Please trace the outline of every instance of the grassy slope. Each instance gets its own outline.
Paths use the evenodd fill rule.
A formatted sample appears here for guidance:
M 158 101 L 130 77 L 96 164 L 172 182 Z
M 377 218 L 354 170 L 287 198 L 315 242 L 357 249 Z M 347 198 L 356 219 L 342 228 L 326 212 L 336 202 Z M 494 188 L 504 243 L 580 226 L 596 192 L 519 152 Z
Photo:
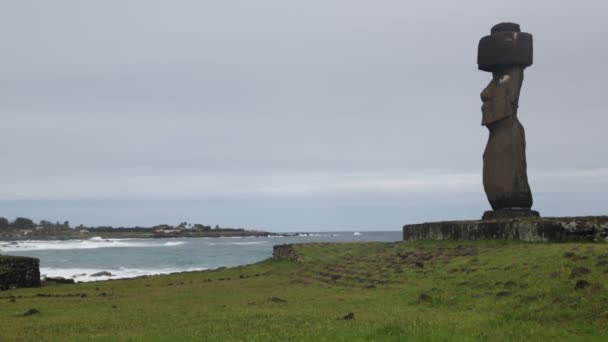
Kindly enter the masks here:
M 186 340 L 204 337 L 208 340 L 402 340 L 407 337 L 417 340 L 489 340 L 537 339 L 558 340 L 587 339 L 608 340 L 608 290 L 602 286 L 608 278 L 608 244 L 533 244 L 493 242 L 429 242 L 415 243 L 321 244 L 301 245 L 297 248 L 303 257 L 300 263 L 270 260 L 254 265 L 212 272 L 194 272 L 129 280 L 56 286 L 0 292 L 0 339 L 4 341 L 13 339 L 58 340 L 95 338 L 99 340 L 140 339 Z M 572 276 L 572 269 L 585 266 L 591 273 Z M 574 290 L 577 280 L 587 280 L 590 285 L 580 290 Z M 41 314 L 24 317 L 20 315 L 31 308 L 39 309 Z M 355 313 L 352 320 L 339 319 L 350 312 Z

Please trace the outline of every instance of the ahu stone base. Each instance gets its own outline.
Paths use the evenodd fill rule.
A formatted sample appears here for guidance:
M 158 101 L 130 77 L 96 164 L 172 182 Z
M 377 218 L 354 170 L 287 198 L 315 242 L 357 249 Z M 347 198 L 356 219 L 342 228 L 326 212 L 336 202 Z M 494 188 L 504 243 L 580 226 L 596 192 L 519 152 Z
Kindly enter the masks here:
M 41 286 L 39 266 L 39 259 L 27 257 L 7 256 L 0 256 L 0 291 L 18 288 L 35 287 Z
M 294 261 L 298 261 L 300 260 L 300 256 L 296 251 L 293 245 L 294 244 L 285 244 L 281 245 L 277 245 L 273 246 L 273 257 L 274 259 Z
M 403 239 L 407 241 L 426 240 L 471 240 L 494 239 L 520 240 L 531 242 L 608 242 L 608 216 L 590 216 L 588 217 L 559 217 L 551 218 L 527 217 L 486 220 L 433 222 L 408 225 L 403 226 Z

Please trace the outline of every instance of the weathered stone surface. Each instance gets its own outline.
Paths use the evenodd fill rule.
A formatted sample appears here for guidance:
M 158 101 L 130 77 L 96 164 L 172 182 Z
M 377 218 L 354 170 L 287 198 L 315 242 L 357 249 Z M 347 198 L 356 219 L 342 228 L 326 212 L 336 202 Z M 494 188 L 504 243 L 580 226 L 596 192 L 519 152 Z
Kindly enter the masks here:
M 276 259 L 281 259 L 293 261 L 297 261 L 301 260 L 299 255 L 292 244 L 284 244 L 282 245 L 277 245 L 273 246 L 273 258 Z
M 607 242 L 608 232 L 608 216 L 596 216 L 592 217 L 569 217 L 547 218 L 522 218 L 489 220 L 436 222 L 408 225 L 403 226 L 403 237 L 405 241 L 426 240 L 468 240 L 497 239 L 520 240 L 532 242 Z
M 491 72 L 499 70 L 507 67 L 518 66 L 524 68 L 533 65 L 533 38 L 531 34 L 521 31 L 519 24 L 506 22 L 497 24 L 491 28 L 491 34 L 480 39 L 478 46 L 477 64 L 480 70 Z
M 32 287 L 36 287 L 40 286 L 40 282 L 39 259 L 27 257 L 7 256 L 0 256 L 0 290 L 6 290 L 18 288 Z
M 539 213 L 534 210 L 522 209 L 518 210 L 512 209 L 504 209 L 500 210 L 485 211 L 481 219 L 483 220 L 510 219 L 517 218 L 533 218 L 540 217 Z
M 489 203 L 494 210 L 509 208 L 531 208 L 533 203 L 532 195 L 527 176 L 527 165 L 525 153 L 526 144 L 524 131 L 523 127 L 515 116 L 511 116 L 488 126 L 490 133 L 488 142 L 483 155 L 483 184 Z
M 482 125 L 488 126 L 489 138 L 483 156 L 483 184 L 489 202 L 494 210 L 509 209 L 530 209 L 533 203 L 532 194 L 528 182 L 526 157 L 525 153 L 526 145 L 524 129 L 517 117 L 520 92 L 524 77 L 524 68 L 532 64 L 532 35 L 520 32 L 519 25 L 512 23 L 502 23 L 492 27 L 492 34 L 481 39 L 478 52 L 478 63 L 479 69 L 493 72 L 492 79 L 486 88 L 481 92 L 482 106 Z
M 516 66 L 527 67 L 533 65 L 533 38 L 531 34 L 523 32 L 500 31 L 484 37 L 480 41 L 478 47 L 478 66 L 479 70 L 491 72 L 510 66 Z
M 491 34 L 493 34 L 497 32 L 507 31 L 516 32 L 521 32 L 520 25 L 516 23 L 508 22 L 504 22 L 494 25 L 491 29 Z

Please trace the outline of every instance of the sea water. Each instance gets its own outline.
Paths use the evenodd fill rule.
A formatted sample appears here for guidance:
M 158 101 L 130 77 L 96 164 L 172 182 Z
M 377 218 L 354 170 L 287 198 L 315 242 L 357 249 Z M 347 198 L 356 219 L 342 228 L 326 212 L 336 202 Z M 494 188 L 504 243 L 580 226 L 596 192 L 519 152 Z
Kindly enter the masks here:
M 10 255 L 29 256 L 40 259 L 41 276 L 71 278 L 78 282 L 137 277 L 138 276 L 231 267 L 259 262 L 272 256 L 272 247 L 277 244 L 315 242 L 367 242 L 371 241 L 390 242 L 402 240 L 402 233 L 398 231 L 388 232 L 329 232 L 298 234 L 294 236 L 210 238 L 129 239 L 104 239 L 97 237 L 85 240 L 0 242 L 0 254 Z M 110 272 L 113 276 L 92 276 L 103 271 Z

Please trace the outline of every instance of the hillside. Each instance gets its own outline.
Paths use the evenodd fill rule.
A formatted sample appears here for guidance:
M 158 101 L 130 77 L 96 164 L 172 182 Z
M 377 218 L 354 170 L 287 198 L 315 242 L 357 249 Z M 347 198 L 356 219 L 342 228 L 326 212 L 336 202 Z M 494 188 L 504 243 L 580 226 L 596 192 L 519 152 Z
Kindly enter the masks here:
M 316 244 L 293 245 L 294 260 L 272 260 L 237 268 L 149 277 L 138 279 L 68 285 L 48 285 L 42 288 L 0 292 L 0 334 L 3 340 L 60 340 L 97 338 L 102 339 L 191 339 L 204 337 L 208 340 L 398 340 L 493 340 L 534 339 L 557 340 L 587 339 L 604 340 L 608 339 L 608 292 L 604 285 L 608 279 L 608 245 L 575 243 L 563 244 L 539 244 L 495 241 L 459 242 Z

